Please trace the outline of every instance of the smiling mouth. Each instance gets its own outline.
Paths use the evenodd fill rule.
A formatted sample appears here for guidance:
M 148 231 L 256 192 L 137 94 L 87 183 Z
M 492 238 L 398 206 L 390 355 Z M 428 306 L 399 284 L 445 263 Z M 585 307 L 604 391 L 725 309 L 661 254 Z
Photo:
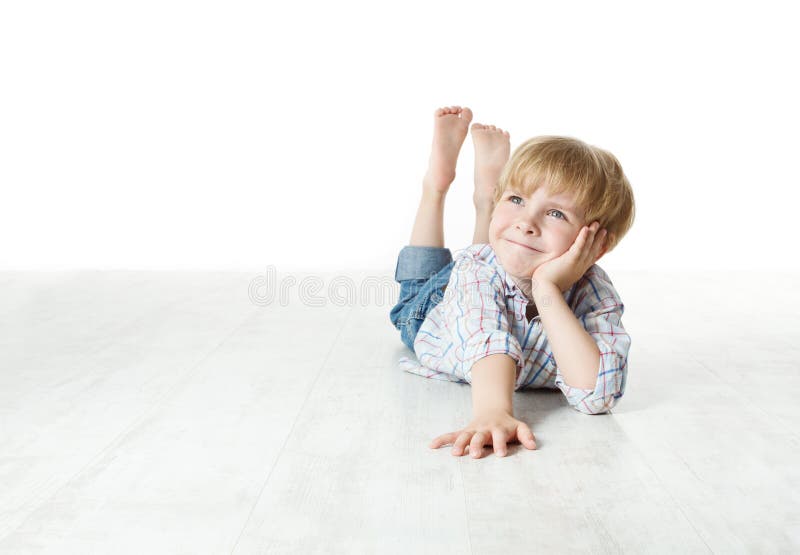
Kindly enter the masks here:
M 506 240 L 511 243 L 530 250 L 534 252 L 540 253 L 543 251 L 540 251 L 532 247 L 507 239 Z

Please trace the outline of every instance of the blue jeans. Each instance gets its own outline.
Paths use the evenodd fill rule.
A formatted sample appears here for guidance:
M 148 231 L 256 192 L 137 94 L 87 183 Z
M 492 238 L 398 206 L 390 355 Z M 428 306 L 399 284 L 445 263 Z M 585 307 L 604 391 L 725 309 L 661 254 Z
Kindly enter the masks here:
M 426 316 L 443 298 L 443 288 L 448 284 L 453 264 L 451 251 L 446 248 L 419 246 L 406 246 L 399 253 L 394 280 L 400 284 L 399 300 L 390 313 L 390 321 L 400 332 L 402 342 L 413 351 L 414 341 L 418 331 Z

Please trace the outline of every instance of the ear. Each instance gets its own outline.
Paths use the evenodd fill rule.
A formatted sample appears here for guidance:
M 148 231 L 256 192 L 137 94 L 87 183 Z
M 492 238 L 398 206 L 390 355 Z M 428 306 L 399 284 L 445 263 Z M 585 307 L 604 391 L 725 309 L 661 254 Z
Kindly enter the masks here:
M 595 262 L 596 262 L 606 254 L 608 250 L 608 246 L 609 242 L 613 242 L 614 235 L 610 233 L 604 241 L 604 245 L 599 254 L 595 260 Z

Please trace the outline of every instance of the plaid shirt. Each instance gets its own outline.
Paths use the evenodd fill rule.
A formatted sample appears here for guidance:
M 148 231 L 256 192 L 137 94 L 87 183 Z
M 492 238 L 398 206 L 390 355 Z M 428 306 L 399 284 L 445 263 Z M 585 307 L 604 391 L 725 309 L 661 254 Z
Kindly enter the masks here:
M 572 407 L 586 414 L 602 413 L 613 407 L 624 392 L 627 373 L 627 358 L 631 340 L 621 323 L 624 306 L 605 271 L 595 264 L 564 294 L 564 299 L 584 328 L 596 342 L 601 355 L 596 385 L 593 390 L 569 387 L 560 373 L 538 315 L 529 322 L 525 316 L 528 300 L 500 265 L 491 246 L 487 244 L 475 244 L 457 254 L 448 285 L 441 301 L 428 313 L 415 338 L 414 349 L 417 359 L 402 357 L 399 364 L 403 370 L 430 378 L 471 383 L 471 368 L 480 358 L 499 353 L 510 355 L 516 362 L 518 373 L 515 390 L 527 387 L 560 389 Z

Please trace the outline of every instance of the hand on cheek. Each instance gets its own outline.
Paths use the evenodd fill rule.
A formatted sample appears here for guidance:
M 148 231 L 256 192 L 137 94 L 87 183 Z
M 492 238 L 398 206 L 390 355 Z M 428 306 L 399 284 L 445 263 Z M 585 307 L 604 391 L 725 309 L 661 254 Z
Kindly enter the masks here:
M 599 222 L 595 222 L 582 228 L 570 248 L 562 255 L 543 264 L 537 268 L 532 277 L 538 282 L 549 282 L 555 284 L 563 292 L 567 291 L 605 252 L 607 231 L 604 229 L 600 230 Z

